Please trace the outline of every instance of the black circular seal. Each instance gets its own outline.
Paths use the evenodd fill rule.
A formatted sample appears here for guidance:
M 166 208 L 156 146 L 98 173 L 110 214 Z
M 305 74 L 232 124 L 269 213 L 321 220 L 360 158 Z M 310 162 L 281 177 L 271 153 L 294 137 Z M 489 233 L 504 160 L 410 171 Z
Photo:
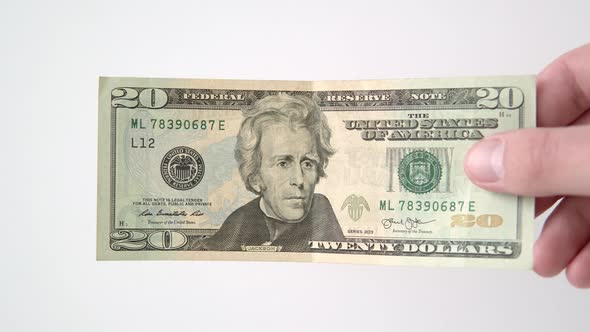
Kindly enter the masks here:
M 166 153 L 161 163 L 161 173 L 164 180 L 170 187 L 179 190 L 188 190 L 193 188 L 199 184 L 203 177 L 205 169 L 205 164 L 200 154 L 195 150 L 189 147 L 181 146 L 173 149 Z

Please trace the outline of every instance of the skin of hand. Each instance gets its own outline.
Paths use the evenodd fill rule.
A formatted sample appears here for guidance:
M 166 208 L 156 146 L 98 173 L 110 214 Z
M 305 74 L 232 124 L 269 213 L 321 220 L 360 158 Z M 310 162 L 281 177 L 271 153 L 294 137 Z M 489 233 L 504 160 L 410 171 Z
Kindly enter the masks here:
M 464 161 L 464 169 L 471 181 L 485 190 L 536 197 L 535 203 L 537 216 L 545 211 L 561 198 L 563 199 L 547 219 L 542 232 L 534 247 L 534 271 L 544 277 L 553 277 L 566 268 L 566 277 L 572 285 L 579 288 L 590 288 L 590 43 L 563 55 L 545 68 L 537 77 L 537 118 L 538 128 L 522 129 L 490 136 L 475 144 L 468 153 Z

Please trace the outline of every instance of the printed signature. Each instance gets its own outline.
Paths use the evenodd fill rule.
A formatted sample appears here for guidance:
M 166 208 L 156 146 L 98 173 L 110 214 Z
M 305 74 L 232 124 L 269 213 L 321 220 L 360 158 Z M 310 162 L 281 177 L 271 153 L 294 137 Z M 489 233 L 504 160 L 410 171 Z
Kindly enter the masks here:
M 138 216 L 166 216 L 170 217 L 185 216 L 201 216 L 205 214 L 199 210 L 195 211 L 194 212 L 189 214 L 189 212 L 181 210 L 169 211 L 165 211 L 161 209 L 155 213 L 148 209 L 143 210 Z
M 391 228 L 394 224 L 402 225 L 408 230 L 416 229 L 421 225 L 431 223 L 437 220 L 435 219 L 428 221 L 421 221 L 420 219 L 407 217 L 405 221 L 402 218 L 398 220 L 393 219 L 395 218 L 390 218 L 382 219 L 382 223 L 384 228 L 387 229 Z

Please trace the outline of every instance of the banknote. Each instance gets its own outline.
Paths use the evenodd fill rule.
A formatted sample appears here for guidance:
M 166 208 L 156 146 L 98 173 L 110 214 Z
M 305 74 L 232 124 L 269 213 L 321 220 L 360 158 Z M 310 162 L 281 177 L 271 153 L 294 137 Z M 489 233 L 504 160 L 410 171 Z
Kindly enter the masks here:
M 505 131 L 536 126 L 535 76 L 491 77 L 350 81 L 267 81 L 101 77 L 99 87 L 97 260 L 239 260 L 350 263 L 401 265 L 531 268 L 532 256 L 534 206 L 531 198 L 488 192 L 472 184 L 464 172 L 463 162 L 469 148 L 481 139 Z

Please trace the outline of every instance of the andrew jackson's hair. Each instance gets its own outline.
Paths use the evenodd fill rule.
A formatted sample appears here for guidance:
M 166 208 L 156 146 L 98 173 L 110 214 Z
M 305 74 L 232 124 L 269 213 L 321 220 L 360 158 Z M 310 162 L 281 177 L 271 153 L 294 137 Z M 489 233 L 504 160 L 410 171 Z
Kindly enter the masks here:
M 325 116 L 320 110 L 318 105 L 308 97 L 302 96 L 291 96 L 284 94 L 280 94 L 266 97 L 255 103 L 254 107 L 243 112 L 245 118 L 241 125 L 238 135 L 235 151 L 235 157 L 239 165 L 239 171 L 247 189 L 252 192 L 259 194 L 253 187 L 251 183 L 260 170 L 261 160 L 261 155 L 259 147 L 261 138 L 264 130 L 268 125 L 280 123 L 288 124 L 292 129 L 307 128 L 313 137 L 319 157 L 318 178 L 326 175 L 324 170 L 328 163 L 328 159 L 336 152 L 330 144 L 331 132 Z

